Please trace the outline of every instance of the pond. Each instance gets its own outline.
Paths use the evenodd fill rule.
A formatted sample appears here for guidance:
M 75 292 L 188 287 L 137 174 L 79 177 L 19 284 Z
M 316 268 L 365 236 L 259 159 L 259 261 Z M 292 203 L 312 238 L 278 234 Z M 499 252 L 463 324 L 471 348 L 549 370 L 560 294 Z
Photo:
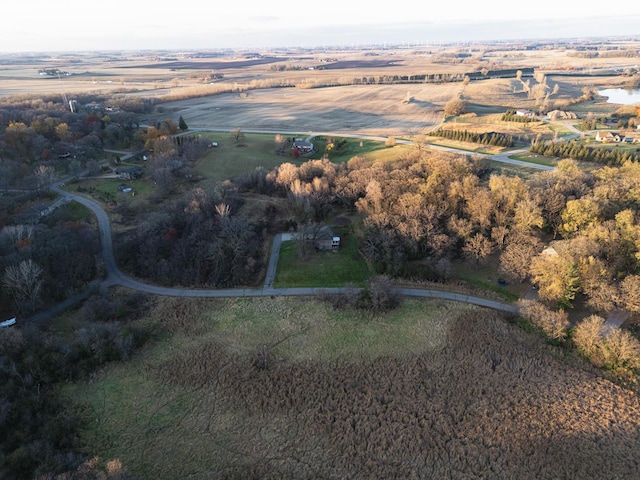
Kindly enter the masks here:
M 640 90 L 636 89 L 612 88 L 610 89 L 599 90 L 598 94 L 605 97 L 608 97 L 607 103 L 622 104 L 628 105 L 640 103 Z

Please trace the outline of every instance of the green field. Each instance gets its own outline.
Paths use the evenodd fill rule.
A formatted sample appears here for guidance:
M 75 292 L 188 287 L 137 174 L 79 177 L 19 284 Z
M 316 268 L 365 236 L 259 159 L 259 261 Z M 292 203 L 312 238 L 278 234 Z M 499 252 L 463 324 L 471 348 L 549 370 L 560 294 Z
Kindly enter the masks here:
M 327 138 L 322 136 L 314 137 L 312 141 L 317 151 L 308 157 L 302 156 L 296 159 L 291 153 L 281 155 L 276 152 L 275 135 L 246 133 L 241 141 L 237 143 L 227 132 L 207 132 L 199 134 L 210 141 L 218 143 L 218 147 L 213 148 L 201 159 L 196 163 L 196 171 L 204 177 L 213 182 L 218 182 L 233 178 L 261 167 L 270 170 L 285 162 L 290 162 L 298 165 L 309 159 L 320 159 L 326 154 Z M 405 145 L 386 146 L 384 142 L 351 138 L 346 138 L 346 143 L 336 151 L 328 155 L 331 161 L 335 163 L 343 163 L 356 156 L 361 156 L 371 161 L 385 161 L 396 160 L 401 157 L 404 151 L 413 147 Z M 342 137 L 331 137 L 334 142 L 341 141 Z
M 112 201 L 119 202 L 126 196 L 130 198 L 133 205 L 140 203 L 146 200 L 155 190 L 154 186 L 143 177 L 135 180 L 126 180 L 114 178 L 90 179 L 67 183 L 63 188 L 73 192 L 87 195 L 97 200 L 104 202 Z M 119 191 L 119 186 L 123 184 L 132 189 L 132 191 L 127 193 Z
M 555 158 L 550 157 L 546 157 L 542 155 L 527 153 L 520 153 L 518 154 L 510 155 L 509 158 L 525 162 L 542 165 L 549 166 L 555 166 L 556 164 Z
M 204 132 L 199 135 L 213 142 L 218 142 L 218 147 L 210 148 L 208 153 L 196 162 L 195 169 L 200 175 L 215 183 L 236 177 L 245 173 L 251 172 L 260 167 L 270 170 L 285 162 L 302 163 L 303 158 L 295 160 L 292 155 L 280 155 L 276 152 L 275 135 L 267 134 L 244 133 L 244 138 L 237 142 L 231 137 L 230 133 L 222 132 Z

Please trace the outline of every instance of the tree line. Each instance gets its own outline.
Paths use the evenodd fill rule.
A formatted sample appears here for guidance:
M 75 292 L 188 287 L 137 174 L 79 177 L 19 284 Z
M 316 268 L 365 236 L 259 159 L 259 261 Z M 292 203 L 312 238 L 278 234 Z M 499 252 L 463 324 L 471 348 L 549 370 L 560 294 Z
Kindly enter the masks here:
M 636 162 L 640 161 L 640 152 L 636 150 L 618 148 L 592 147 L 585 144 L 574 141 L 567 142 L 536 142 L 531 146 L 530 152 L 551 157 L 571 158 L 576 160 L 594 162 L 607 165 L 621 166 L 629 162 Z
M 429 134 L 430 135 L 460 141 L 477 143 L 487 145 L 507 147 L 511 147 L 515 144 L 512 136 L 496 132 L 475 133 L 467 130 L 445 129 L 439 129 Z

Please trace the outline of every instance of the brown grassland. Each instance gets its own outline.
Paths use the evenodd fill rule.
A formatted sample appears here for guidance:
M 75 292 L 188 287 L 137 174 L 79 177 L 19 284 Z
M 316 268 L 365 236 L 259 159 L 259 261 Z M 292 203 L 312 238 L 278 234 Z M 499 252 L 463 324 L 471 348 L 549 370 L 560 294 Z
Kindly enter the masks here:
M 635 478 L 639 473 L 639 399 L 593 372 L 580 358 L 562 358 L 563 352 L 491 311 L 442 301 L 407 300 L 401 310 L 374 317 L 359 318 L 353 312 L 335 311 L 327 302 L 277 297 L 273 299 L 186 300 L 159 299 L 147 319 L 161 337 L 127 363 L 110 365 L 87 382 L 68 387 L 66 396 L 83 405 L 90 424 L 81 436 L 88 455 L 121 462 L 125 469 L 144 478 L 278 478 L 457 478 L 550 478 Z M 261 362 L 268 347 L 268 368 Z

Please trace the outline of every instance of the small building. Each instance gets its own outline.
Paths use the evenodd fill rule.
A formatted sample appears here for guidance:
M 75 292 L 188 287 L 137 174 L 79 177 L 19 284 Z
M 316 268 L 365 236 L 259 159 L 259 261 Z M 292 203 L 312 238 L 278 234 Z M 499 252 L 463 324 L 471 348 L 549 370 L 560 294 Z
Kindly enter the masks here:
M 516 116 L 519 116 L 527 118 L 533 118 L 535 117 L 534 113 L 529 110 L 525 109 L 520 109 L 516 110 Z
M 119 178 L 123 179 L 130 180 L 136 179 L 142 176 L 142 171 L 141 167 L 137 166 L 133 166 L 131 167 L 119 167 L 115 169 L 115 173 L 117 174 Z
M 39 204 L 34 206 L 33 205 L 32 209 L 35 213 L 37 217 L 42 218 L 46 217 L 52 213 L 55 209 L 56 208 L 52 205 Z

